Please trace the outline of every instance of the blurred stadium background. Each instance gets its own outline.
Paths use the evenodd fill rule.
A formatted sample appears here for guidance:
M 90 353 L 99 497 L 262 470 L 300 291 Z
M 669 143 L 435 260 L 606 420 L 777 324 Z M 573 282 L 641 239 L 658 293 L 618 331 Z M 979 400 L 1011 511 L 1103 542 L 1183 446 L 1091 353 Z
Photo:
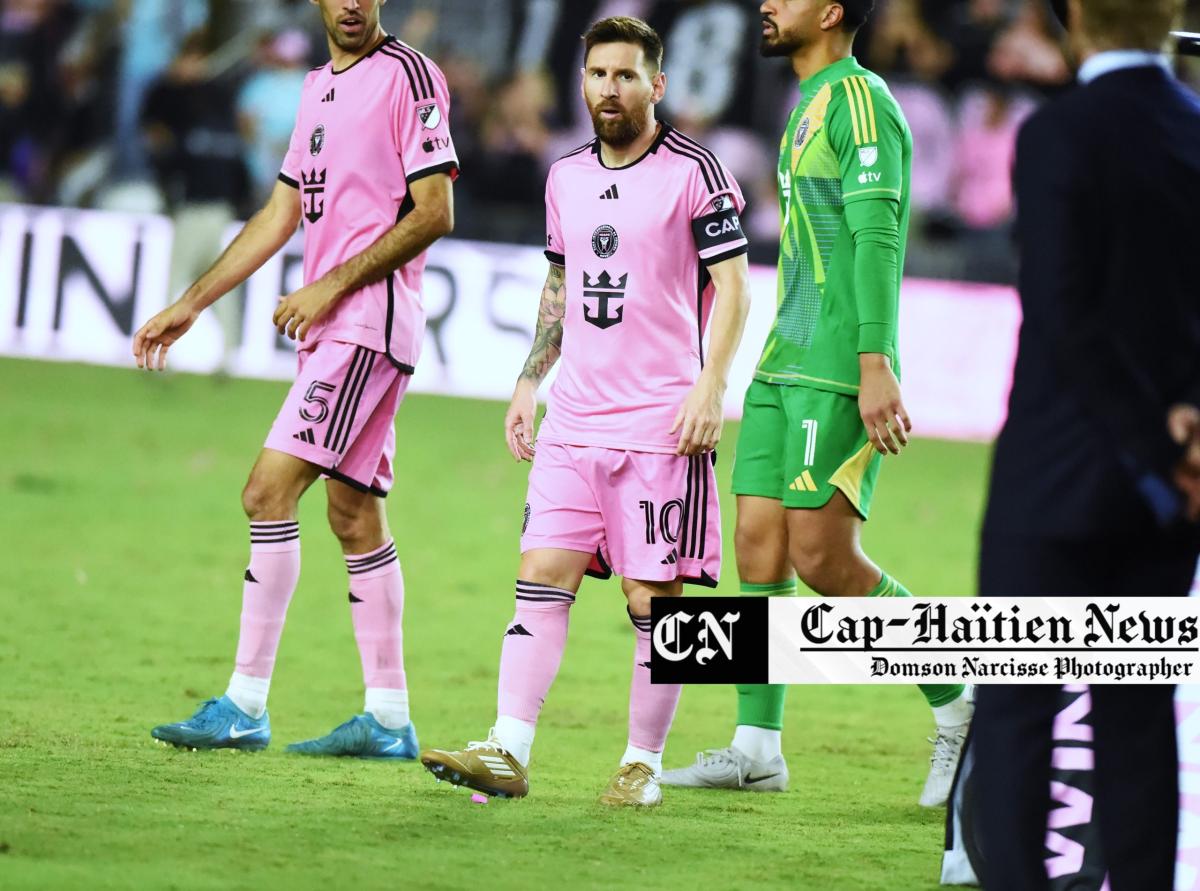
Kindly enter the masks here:
M 917 692 L 900 687 L 794 689 L 785 741 L 795 788 L 786 796 L 716 796 L 676 791 L 656 814 L 602 814 L 592 802 L 622 744 L 630 636 L 615 586 L 587 582 L 572 625 L 570 654 L 543 717 L 529 802 L 474 807 L 414 769 L 287 760 L 278 744 L 260 757 L 188 756 L 151 747 L 149 725 L 180 716 L 225 683 L 234 642 L 246 541 L 237 493 L 285 390 L 281 383 L 37 362 L 68 357 L 127 367 L 129 330 L 183 289 L 275 182 L 305 70 L 328 59 L 315 8 L 277 0 L 6 0 L 0 8 L 0 354 L 0 392 L 5 460 L 0 487 L 0 888 L 361 886 L 655 888 L 702 882 L 708 887 L 936 888 L 943 817 L 916 807 L 930 728 Z M 585 25 L 607 14 L 642 14 L 665 36 L 670 84 L 662 115 L 718 151 L 748 193 L 759 326 L 773 308 L 776 144 L 796 89 L 786 64 L 758 58 L 757 3 L 728 0 L 390 0 L 384 26 L 440 62 L 453 90 L 453 131 L 462 162 L 455 241 L 437 246 L 427 283 L 435 321 L 426 348 L 425 391 L 504 396 L 526 350 L 543 266 L 543 181 L 550 162 L 591 135 L 576 89 Z M 1009 169 L 1016 128 L 1038 103 L 1071 80 L 1042 0 L 883 0 L 856 48 L 859 59 L 887 76 L 915 132 L 914 203 L 902 343 L 918 427 L 943 437 L 985 441 L 998 424 L 1015 329 Z M 509 615 L 525 474 L 503 453 L 499 404 L 414 394 L 401 411 L 398 485 L 389 505 L 409 589 L 406 631 L 415 721 L 425 744 L 457 743 L 485 732 L 492 713 L 499 632 Z M 924 439 L 886 468 L 867 545 L 919 594 L 971 594 L 987 446 Z M 336 546 L 324 529 L 322 494 L 304 502 L 305 568 L 286 631 L 271 706 L 278 743 L 326 730 L 358 705 L 359 681 Z M 287 377 L 295 360 L 262 318 L 282 289 L 296 286 L 298 244 L 229 303 L 243 308 L 191 333 L 197 354 L 173 353 L 182 368 L 227 368 L 237 376 Z M 667 752 L 673 764 L 728 738 L 734 710 L 729 689 L 688 689 Z M 737 590 L 729 534 L 723 594 Z M 742 353 L 752 363 L 762 337 L 752 326 Z M 1200 85 L 1200 65 L 1183 60 L 1180 75 Z M 1190 3 L 1188 28 L 1200 30 L 1200 3 Z M 719 462 L 725 491 L 731 461 Z

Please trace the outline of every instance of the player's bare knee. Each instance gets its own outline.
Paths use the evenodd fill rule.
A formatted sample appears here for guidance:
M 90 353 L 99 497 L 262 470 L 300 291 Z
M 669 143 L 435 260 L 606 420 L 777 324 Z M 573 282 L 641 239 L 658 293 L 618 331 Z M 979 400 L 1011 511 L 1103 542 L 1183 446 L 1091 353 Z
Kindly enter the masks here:
M 260 522 L 291 519 L 294 514 L 294 505 L 268 480 L 253 472 L 242 492 L 242 505 L 247 518 L 253 522 Z
M 673 597 L 682 595 L 682 584 L 678 581 L 658 583 L 652 583 L 626 579 L 622 584 L 623 591 L 627 599 L 630 612 L 636 616 L 648 616 L 651 611 L 651 602 L 656 597 Z
M 838 554 L 828 547 L 808 543 L 801 547 L 792 548 L 791 559 L 797 575 L 804 584 L 819 594 L 826 596 L 837 596 L 842 594 L 840 582 L 841 578 L 841 562 Z
M 327 517 L 331 531 L 343 546 L 346 553 L 365 553 L 382 545 L 386 535 L 379 514 L 372 505 L 359 505 L 355 507 L 338 503 L 335 499 L 329 499 Z
M 522 554 L 518 576 L 521 580 L 571 591 L 577 590 L 579 583 L 578 572 L 574 566 L 569 565 L 552 550 L 544 549 L 533 549 Z

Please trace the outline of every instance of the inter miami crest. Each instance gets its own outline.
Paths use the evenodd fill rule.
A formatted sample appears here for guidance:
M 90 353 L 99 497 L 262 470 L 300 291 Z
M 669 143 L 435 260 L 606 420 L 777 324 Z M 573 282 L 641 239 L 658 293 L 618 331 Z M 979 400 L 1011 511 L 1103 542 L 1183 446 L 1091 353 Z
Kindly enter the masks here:
M 603 330 L 619 324 L 623 319 L 623 303 L 615 303 L 613 316 L 609 314 L 610 302 L 623 301 L 627 284 L 628 274 L 622 275 L 615 284 L 607 271 L 602 271 L 595 283 L 585 270 L 584 275 L 583 305 L 585 321 Z M 592 314 L 587 301 L 596 300 L 596 311 Z
M 323 125 L 317 125 L 310 137 L 310 153 L 314 158 L 322 151 L 325 140 L 325 129 Z
M 315 223 L 323 216 L 324 208 L 324 201 L 323 196 L 326 185 L 326 169 L 318 171 L 314 170 L 310 173 L 301 172 L 302 206 L 305 218 L 311 223 Z
M 602 259 L 607 259 L 615 254 L 619 245 L 619 237 L 614 227 L 606 224 L 598 227 L 594 232 L 592 238 L 592 246 L 595 254 Z
M 418 108 L 417 113 L 423 128 L 427 130 L 435 130 L 441 124 L 442 120 L 440 109 L 436 104 L 428 104 Z

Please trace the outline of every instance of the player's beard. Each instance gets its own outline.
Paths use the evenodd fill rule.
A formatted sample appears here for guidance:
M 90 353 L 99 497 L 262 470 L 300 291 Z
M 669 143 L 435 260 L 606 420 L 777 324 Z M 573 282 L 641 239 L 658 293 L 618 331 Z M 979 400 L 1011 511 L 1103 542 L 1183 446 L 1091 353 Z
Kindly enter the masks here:
M 760 55 L 765 58 L 790 56 L 803 46 L 803 42 L 797 35 L 784 33 L 772 21 L 772 30 L 762 34 L 759 47 Z
M 631 110 L 614 104 L 600 103 L 590 109 L 594 130 L 601 141 L 614 148 L 623 148 L 635 141 L 645 128 L 649 103 L 647 102 L 640 108 Z M 607 110 L 619 110 L 621 113 L 619 117 L 611 119 L 601 118 L 601 112 Z
M 369 18 L 365 17 L 361 18 L 362 26 L 358 34 L 346 34 L 339 28 L 339 22 L 335 19 L 325 19 L 326 31 L 332 41 L 344 52 L 354 53 L 364 48 L 368 42 L 375 38 L 378 30 L 378 16 Z

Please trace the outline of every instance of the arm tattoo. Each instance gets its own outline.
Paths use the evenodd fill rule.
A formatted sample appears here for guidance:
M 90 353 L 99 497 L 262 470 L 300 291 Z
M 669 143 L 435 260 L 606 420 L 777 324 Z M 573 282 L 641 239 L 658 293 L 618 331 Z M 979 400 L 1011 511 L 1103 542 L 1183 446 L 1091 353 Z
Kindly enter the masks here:
M 563 322 L 566 310 L 565 271 L 563 267 L 552 264 L 543 289 L 533 344 L 521 374 L 521 378 L 541 382 L 560 356 L 563 337 Z

